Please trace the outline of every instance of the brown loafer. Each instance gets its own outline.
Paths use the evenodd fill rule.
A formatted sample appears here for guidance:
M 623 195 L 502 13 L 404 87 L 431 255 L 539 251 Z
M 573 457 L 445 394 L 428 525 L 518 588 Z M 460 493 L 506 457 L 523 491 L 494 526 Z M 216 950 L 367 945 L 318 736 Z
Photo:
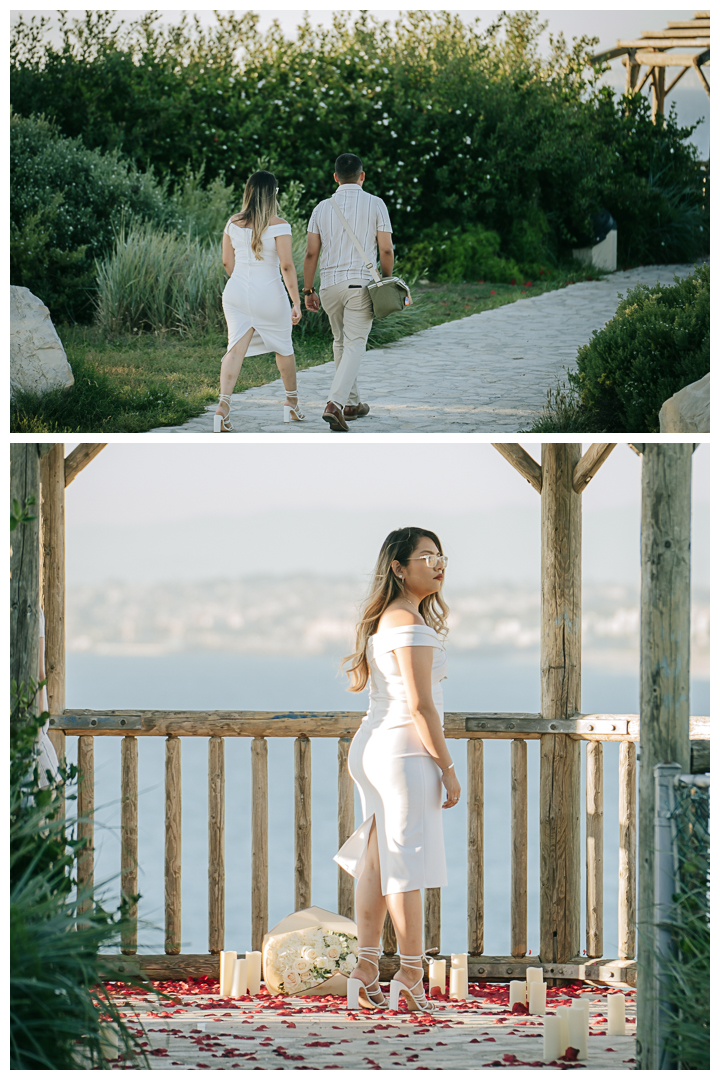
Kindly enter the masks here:
M 345 420 L 354 420 L 359 417 L 366 416 L 370 410 L 369 404 L 365 403 L 361 403 L 357 405 L 346 405 L 344 408 L 343 413 Z
M 348 432 L 349 429 L 343 415 L 343 411 L 333 402 L 328 402 L 323 414 L 322 419 L 329 423 L 331 430 Z

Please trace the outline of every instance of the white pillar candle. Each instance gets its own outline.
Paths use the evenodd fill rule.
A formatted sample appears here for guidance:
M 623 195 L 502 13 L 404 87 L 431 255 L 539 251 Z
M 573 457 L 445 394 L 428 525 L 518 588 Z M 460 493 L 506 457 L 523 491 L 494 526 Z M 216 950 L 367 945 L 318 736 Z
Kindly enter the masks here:
M 247 994 L 247 971 L 248 965 L 246 959 L 237 958 L 234 965 L 230 997 L 234 998 L 238 998 Z
M 258 950 L 253 952 L 246 952 L 245 956 L 247 961 L 247 984 L 248 992 L 251 996 L 255 996 L 259 993 L 261 978 L 261 954 Z
M 546 983 L 533 980 L 528 985 L 528 1003 L 529 1013 L 543 1015 L 546 1010 Z
M 451 999 L 464 1000 L 468 998 L 468 979 L 467 954 L 452 954 L 451 959 L 450 982 L 450 991 L 449 995 Z
M 559 1050 L 558 1055 L 562 1058 L 569 1043 L 568 1014 L 571 1008 L 562 1006 L 557 1008 L 555 1014 L 558 1019 L 559 1045 Z
M 512 1010 L 513 1005 L 516 1003 L 526 1004 L 527 996 L 526 982 L 522 981 L 512 980 L 510 984 L 509 1008 Z
M 588 1030 L 589 1024 L 587 1011 L 581 1006 L 577 1007 L 573 1005 L 567 1010 L 569 1046 L 576 1048 L 578 1052 L 578 1060 L 586 1060 L 588 1055 Z
M 608 1018 L 608 1025 L 607 1034 L 610 1036 L 626 1035 L 625 995 L 621 992 L 606 995 Z
M 446 960 L 431 960 L 429 966 L 429 994 L 436 987 L 440 989 L 440 992 L 444 995 L 446 991 Z
M 232 984 L 232 979 L 234 964 L 237 957 L 237 953 L 232 951 L 220 951 L 220 965 L 219 992 L 220 996 L 226 997 L 230 995 Z
M 545 1014 L 544 1018 L 543 1035 L 543 1061 L 549 1062 L 557 1059 L 560 1055 L 560 1020 L 557 1015 L 551 1014 Z
M 537 967 L 528 967 L 526 970 L 526 980 L 529 986 L 531 982 L 535 981 L 542 982 L 544 978 L 544 969 L 539 966 Z

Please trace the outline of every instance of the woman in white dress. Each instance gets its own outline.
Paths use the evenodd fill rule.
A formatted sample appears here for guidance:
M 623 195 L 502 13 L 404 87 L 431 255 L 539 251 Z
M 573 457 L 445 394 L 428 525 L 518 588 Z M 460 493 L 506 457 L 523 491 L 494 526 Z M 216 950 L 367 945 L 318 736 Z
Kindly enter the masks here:
M 361 798 L 363 823 L 334 857 L 339 864 L 357 879 L 356 914 L 360 960 L 348 983 L 348 1006 L 383 1007 L 386 1001 L 379 985 L 380 940 L 386 912 L 390 913 L 397 937 L 401 966 L 390 985 L 390 1007 L 397 1009 L 401 993 L 412 1010 L 432 1011 L 423 991 L 423 911 L 421 890 L 447 885 L 441 810 L 456 806 L 461 793 L 444 735 L 441 680 L 445 678 L 446 662 L 443 644 L 448 609 L 441 595 L 446 560 L 436 534 L 416 527 L 393 531 L 384 541 L 377 563 L 372 588 L 358 624 L 355 654 L 346 658 L 352 691 L 359 692 L 370 682 L 369 710 L 352 742 L 348 764 Z
M 273 174 L 260 170 L 247 179 L 241 212 L 229 220 L 224 230 L 222 252 L 223 264 L 229 277 L 223 293 L 223 308 L 228 327 L 228 347 L 221 364 L 221 389 L 219 405 L 214 418 L 214 432 L 233 431 L 229 420 L 230 400 L 245 357 L 275 351 L 277 364 L 285 389 L 284 420 L 304 420 L 298 404 L 295 360 L 292 343 L 292 326 L 299 324 L 301 313 L 297 277 L 292 255 L 292 230 L 288 222 L 277 216 L 277 182 Z

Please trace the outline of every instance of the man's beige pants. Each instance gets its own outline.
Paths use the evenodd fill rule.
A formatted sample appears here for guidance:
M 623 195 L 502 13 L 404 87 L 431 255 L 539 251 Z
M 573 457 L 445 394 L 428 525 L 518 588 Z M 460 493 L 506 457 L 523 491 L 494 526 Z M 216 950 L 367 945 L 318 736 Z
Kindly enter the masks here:
M 365 283 L 359 279 L 350 279 L 321 289 L 319 294 L 322 305 L 328 316 L 333 334 L 333 349 L 336 372 L 327 400 L 342 406 L 361 404 L 357 386 L 357 373 L 366 349 L 367 340 L 373 321 L 372 303 Z

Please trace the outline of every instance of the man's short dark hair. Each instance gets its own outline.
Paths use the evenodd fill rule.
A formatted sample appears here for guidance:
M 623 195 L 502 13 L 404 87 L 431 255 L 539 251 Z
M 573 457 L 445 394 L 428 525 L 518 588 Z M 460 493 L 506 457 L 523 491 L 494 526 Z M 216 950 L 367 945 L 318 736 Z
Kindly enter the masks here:
M 338 178 L 341 183 L 349 183 L 356 182 L 361 174 L 364 170 L 363 162 L 356 154 L 346 153 L 341 155 L 336 159 L 335 166 L 335 172 Z

